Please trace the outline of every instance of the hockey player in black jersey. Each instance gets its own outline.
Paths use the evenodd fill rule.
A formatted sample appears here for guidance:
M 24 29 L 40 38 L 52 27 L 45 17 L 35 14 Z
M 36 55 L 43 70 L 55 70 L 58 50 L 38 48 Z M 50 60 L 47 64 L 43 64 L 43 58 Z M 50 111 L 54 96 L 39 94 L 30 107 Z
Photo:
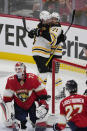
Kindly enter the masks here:
M 65 36 L 63 35 L 63 31 L 61 26 L 60 23 L 60 18 L 59 14 L 58 14 L 55 12 L 51 14 L 47 11 L 42 11 L 40 14 L 40 23 L 39 23 L 37 28 L 30 31 L 28 35 L 30 38 L 34 38 L 34 41 L 32 51 L 33 57 L 37 66 L 38 69 L 41 82 L 43 82 L 43 86 L 46 86 L 48 73 L 51 72 L 50 75 L 51 77 L 52 75 L 52 62 L 53 58 L 62 58 L 62 49 L 61 42 L 65 41 Z M 52 60 L 51 60 L 47 66 L 46 67 L 46 62 L 48 61 L 54 50 L 56 52 L 54 52 Z M 60 78 L 57 78 L 57 81 L 56 81 L 58 86 L 61 85 L 61 81 Z M 53 18 L 56 19 L 54 23 Z M 56 50 L 55 50 L 56 47 L 57 46 L 58 48 Z M 59 65 L 56 67 L 59 68 Z M 63 88 L 58 88 L 61 89 Z
M 54 11 L 51 15 L 51 29 L 55 31 L 56 32 L 52 32 L 56 37 L 56 34 L 60 34 L 58 35 L 57 35 L 56 39 L 56 43 L 55 40 L 51 47 L 51 51 L 50 58 L 52 54 L 52 58 L 48 64 L 49 68 L 49 72 L 52 72 L 52 60 L 55 58 L 62 59 L 62 46 L 64 41 L 65 43 L 66 37 L 63 33 L 63 31 L 62 27 L 60 23 L 60 17 L 59 13 L 55 12 Z M 55 89 L 58 90 L 54 92 L 56 92 L 56 97 L 55 98 L 57 99 L 65 97 L 65 92 L 64 94 L 65 88 L 63 88 L 61 76 L 58 74 L 57 73 L 59 72 L 60 64 L 57 62 L 56 61 L 55 74 L 56 80 L 55 85 Z

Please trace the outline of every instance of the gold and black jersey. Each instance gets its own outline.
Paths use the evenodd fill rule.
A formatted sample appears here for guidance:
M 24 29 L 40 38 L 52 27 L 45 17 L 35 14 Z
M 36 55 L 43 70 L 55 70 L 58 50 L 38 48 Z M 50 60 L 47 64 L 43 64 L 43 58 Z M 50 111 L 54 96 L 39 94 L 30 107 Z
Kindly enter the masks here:
M 35 42 L 32 49 L 33 56 L 41 56 L 47 58 L 49 58 L 51 53 L 52 53 L 53 49 L 55 49 L 56 47 L 57 39 L 58 37 L 61 33 L 62 29 L 60 25 L 58 24 L 57 26 L 57 24 L 53 26 L 48 26 L 48 24 L 46 28 L 45 26 L 40 27 L 41 25 L 38 26 L 43 29 L 42 31 L 42 35 L 38 37 L 36 37 Z M 55 54 L 60 55 L 62 55 L 62 48 L 60 43 L 57 49 L 56 49 Z

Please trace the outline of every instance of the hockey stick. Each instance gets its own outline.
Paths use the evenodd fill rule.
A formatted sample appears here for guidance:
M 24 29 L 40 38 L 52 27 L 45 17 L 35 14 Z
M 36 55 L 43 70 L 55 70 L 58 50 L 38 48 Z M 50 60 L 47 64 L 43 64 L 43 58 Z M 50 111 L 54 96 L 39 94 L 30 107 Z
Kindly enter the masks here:
M 22 20 L 24 28 L 24 29 L 28 34 L 29 32 L 26 27 L 26 22 L 24 17 L 23 16 Z
M 65 35 L 66 35 L 73 23 L 75 14 L 75 10 L 73 10 L 72 19 L 70 26 L 68 28 L 64 34 Z
M 53 125 L 49 125 L 45 122 L 39 122 L 41 123 L 36 123 L 35 127 L 38 128 L 53 128 Z M 67 129 L 67 128 L 70 129 L 70 128 L 71 127 L 67 126 L 64 128 Z
M 64 34 L 66 37 L 66 35 L 73 23 L 75 14 L 75 10 L 73 10 L 72 19 L 70 26 L 68 28 Z M 59 47 L 57 46 L 54 50 L 52 54 L 46 63 L 45 66 L 48 66 L 49 63 L 53 57 L 54 54 L 56 49 Z

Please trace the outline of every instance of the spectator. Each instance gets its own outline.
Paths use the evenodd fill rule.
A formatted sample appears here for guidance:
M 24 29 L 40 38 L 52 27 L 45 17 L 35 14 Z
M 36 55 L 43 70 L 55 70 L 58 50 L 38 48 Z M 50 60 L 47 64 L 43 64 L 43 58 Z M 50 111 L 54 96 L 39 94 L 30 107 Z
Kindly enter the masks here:
M 53 12 L 57 12 L 58 10 L 58 3 L 60 3 L 56 0 L 43 0 L 43 10 L 48 10 L 51 14 Z
M 0 13 L 4 13 L 4 1 L 2 0 L 0 0 Z
M 35 18 L 39 18 L 40 8 L 40 0 L 34 0 L 33 9 L 32 8 L 33 14 L 34 19 Z
M 75 18 L 75 24 L 85 26 L 87 26 L 87 0 L 75 0 L 75 7 L 72 7 L 76 9 Z M 72 2 L 74 2 L 73 0 Z M 73 6 L 73 3 L 72 4 Z
M 61 21 L 64 22 L 69 22 L 70 20 L 70 15 L 72 11 L 71 5 L 71 1 L 69 0 L 59 0 L 59 12 L 61 16 Z

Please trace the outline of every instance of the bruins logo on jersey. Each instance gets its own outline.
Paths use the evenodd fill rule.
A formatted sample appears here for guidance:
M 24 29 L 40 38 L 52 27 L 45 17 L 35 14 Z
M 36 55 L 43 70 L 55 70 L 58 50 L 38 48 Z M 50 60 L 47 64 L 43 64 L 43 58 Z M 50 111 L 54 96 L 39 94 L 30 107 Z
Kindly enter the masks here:
M 28 92 L 24 91 L 19 91 L 21 92 L 17 92 L 17 97 L 23 102 L 25 102 L 28 98 L 29 97 Z

